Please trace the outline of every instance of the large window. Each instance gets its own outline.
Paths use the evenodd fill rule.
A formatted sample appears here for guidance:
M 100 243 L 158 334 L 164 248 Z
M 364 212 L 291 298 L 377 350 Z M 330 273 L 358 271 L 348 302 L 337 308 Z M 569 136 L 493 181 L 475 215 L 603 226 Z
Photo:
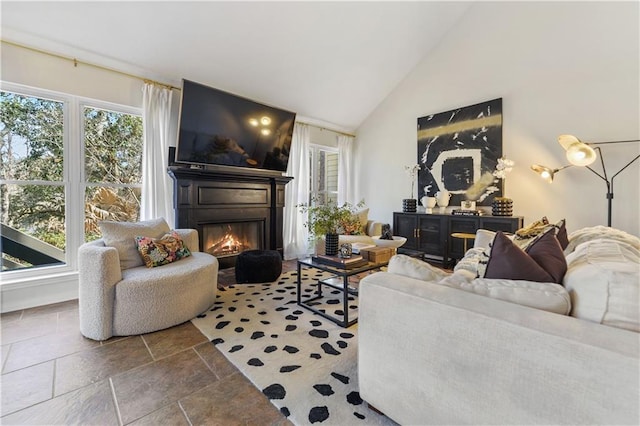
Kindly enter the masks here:
M 118 220 L 138 220 L 141 183 L 142 122 L 139 110 L 45 91 L 4 84 L 0 95 L 0 216 L 2 227 L 2 273 L 19 273 L 42 274 L 54 272 L 49 268 L 70 269 L 75 268 L 75 254 L 80 243 L 100 237 L 96 222 L 103 219 Z
M 338 153 L 337 149 L 318 145 L 311 145 L 310 160 L 310 193 L 309 204 L 325 204 L 330 200 L 337 204 L 338 184 Z

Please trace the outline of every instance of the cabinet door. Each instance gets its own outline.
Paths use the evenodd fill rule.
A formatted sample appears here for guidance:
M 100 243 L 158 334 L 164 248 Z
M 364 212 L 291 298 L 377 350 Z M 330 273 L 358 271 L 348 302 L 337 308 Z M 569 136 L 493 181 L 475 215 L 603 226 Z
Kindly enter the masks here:
M 407 238 L 407 242 L 402 247 L 408 249 L 417 249 L 417 229 L 416 222 L 417 224 L 416 216 L 411 214 L 394 213 L 394 226 L 393 231 L 394 235 L 402 236 Z
M 428 255 L 445 256 L 446 228 L 446 222 L 443 221 L 442 217 L 423 215 L 418 218 L 418 249 Z
M 481 219 L 480 228 L 489 230 L 494 231 L 501 231 L 511 233 L 513 233 L 522 227 L 523 222 L 522 217 L 487 217 Z

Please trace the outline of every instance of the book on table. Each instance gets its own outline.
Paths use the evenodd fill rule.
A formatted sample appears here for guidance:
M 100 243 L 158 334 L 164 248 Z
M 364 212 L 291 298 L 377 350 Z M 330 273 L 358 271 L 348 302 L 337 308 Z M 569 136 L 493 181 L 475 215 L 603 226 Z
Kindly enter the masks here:
M 368 262 L 362 256 L 358 255 L 352 256 L 349 258 L 341 258 L 337 256 L 332 256 L 319 254 L 312 257 L 314 261 L 332 266 L 334 266 L 345 269 L 349 269 L 358 267 L 366 265 Z
M 373 244 L 357 242 L 356 243 L 352 243 L 352 250 L 353 254 L 360 254 L 360 251 L 363 250 L 375 247 L 377 247 Z

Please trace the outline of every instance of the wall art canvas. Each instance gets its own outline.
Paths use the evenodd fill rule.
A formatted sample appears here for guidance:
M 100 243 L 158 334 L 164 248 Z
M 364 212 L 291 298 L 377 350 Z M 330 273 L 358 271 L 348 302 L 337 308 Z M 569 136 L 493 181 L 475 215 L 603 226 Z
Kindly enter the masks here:
M 437 192 L 445 190 L 452 194 L 450 206 L 460 206 L 462 201 L 467 200 L 466 190 L 488 172 L 493 173 L 502 154 L 502 98 L 489 101 L 448 111 L 417 118 L 418 163 L 422 166 L 418 176 L 418 200 L 422 195 L 434 196 Z M 477 205 L 490 205 L 494 197 L 502 196 L 502 181 L 498 180 L 489 184 L 477 199 Z

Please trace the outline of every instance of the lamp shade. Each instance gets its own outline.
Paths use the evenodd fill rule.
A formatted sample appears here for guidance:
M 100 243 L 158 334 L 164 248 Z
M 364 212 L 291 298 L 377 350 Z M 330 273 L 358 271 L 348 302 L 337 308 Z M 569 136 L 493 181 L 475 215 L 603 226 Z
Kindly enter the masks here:
M 556 171 L 548 167 L 540 165 L 532 165 L 531 168 L 534 171 L 539 174 L 541 178 L 542 178 L 549 183 L 553 182 L 554 175 Z
M 557 140 L 565 150 L 567 159 L 572 165 L 579 166 L 587 166 L 593 163 L 596 159 L 596 151 L 588 145 L 580 141 L 579 139 L 572 135 L 560 135 Z

